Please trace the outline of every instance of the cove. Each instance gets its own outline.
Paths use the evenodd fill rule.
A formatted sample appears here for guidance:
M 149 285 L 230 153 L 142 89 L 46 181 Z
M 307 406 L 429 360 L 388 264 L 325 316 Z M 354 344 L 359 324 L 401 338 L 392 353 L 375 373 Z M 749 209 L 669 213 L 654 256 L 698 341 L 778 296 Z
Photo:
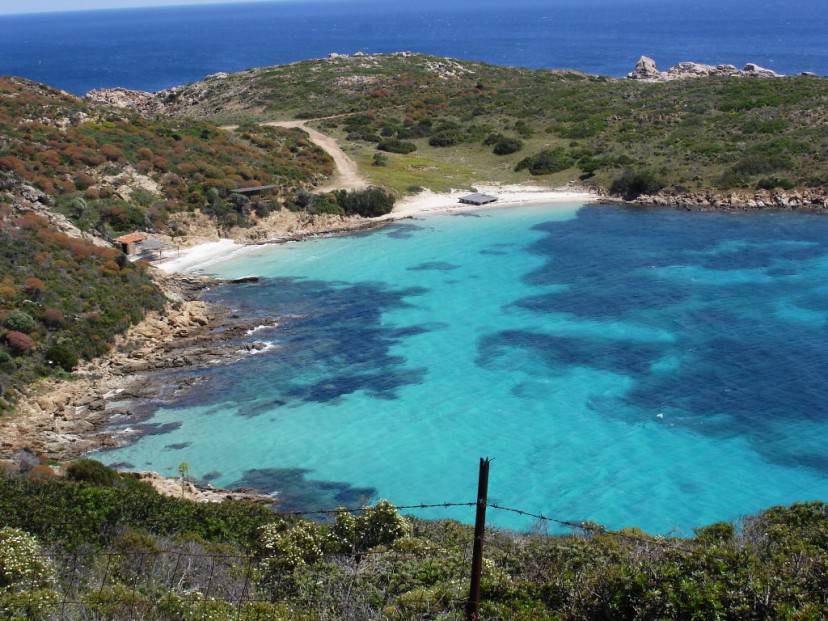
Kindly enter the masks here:
M 217 287 L 207 297 L 244 313 L 280 318 L 277 326 L 266 326 L 247 337 L 273 346 L 232 364 L 202 370 L 205 380 L 187 396 L 157 411 L 149 422 L 156 431 L 127 446 L 95 455 L 101 460 L 174 475 L 179 462 L 188 461 L 193 475 L 221 486 L 245 485 L 276 493 L 283 509 L 309 510 L 388 499 L 398 504 L 473 501 L 478 456 L 493 456 L 489 496 L 498 503 L 569 520 L 592 520 L 613 528 L 637 526 L 653 533 L 684 532 L 715 521 L 732 520 L 775 504 L 828 497 L 828 457 L 824 378 L 828 367 L 828 218 L 806 214 L 770 213 L 742 215 L 576 204 L 483 210 L 471 217 L 433 216 L 354 235 L 260 247 L 207 268 L 221 278 L 261 275 L 261 282 Z M 526 529 L 533 523 L 515 515 L 492 511 L 489 520 L 500 527 Z M 421 517 L 474 520 L 471 508 L 420 511 Z

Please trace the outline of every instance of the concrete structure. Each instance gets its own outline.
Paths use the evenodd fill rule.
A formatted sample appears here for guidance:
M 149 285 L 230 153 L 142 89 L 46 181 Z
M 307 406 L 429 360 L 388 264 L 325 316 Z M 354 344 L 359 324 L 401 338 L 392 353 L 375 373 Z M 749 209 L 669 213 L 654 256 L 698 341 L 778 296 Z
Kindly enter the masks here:
M 243 188 L 239 188 L 231 190 L 231 193 L 246 195 L 257 195 L 270 190 L 277 189 L 281 186 L 278 185 L 266 185 L 262 186 L 259 186 Z
M 145 240 L 148 237 L 142 233 L 136 232 L 121 236 L 115 239 L 114 243 L 122 252 L 128 256 L 136 256 L 140 251 L 139 244 Z
M 459 201 L 464 204 L 475 205 L 479 206 L 489 204 L 497 201 L 497 197 L 480 193 L 474 193 L 460 198 Z

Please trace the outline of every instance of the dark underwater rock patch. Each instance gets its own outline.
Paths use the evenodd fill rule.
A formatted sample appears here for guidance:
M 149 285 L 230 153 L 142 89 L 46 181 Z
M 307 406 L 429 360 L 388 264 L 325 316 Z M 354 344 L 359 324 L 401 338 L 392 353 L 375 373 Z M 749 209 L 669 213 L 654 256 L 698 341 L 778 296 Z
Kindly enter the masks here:
M 179 443 L 174 443 L 165 445 L 164 450 L 182 450 L 188 448 L 193 444 L 190 442 L 181 442 Z
M 369 503 L 377 495 L 377 491 L 370 487 L 354 487 L 349 482 L 317 480 L 307 478 L 310 470 L 298 468 L 262 468 L 247 470 L 239 480 L 229 485 L 230 489 L 241 488 L 249 488 L 274 495 L 276 509 L 280 511 L 312 511 L 345 507 L 355 509 Z
M 439 261 L 431 261 L 418 264 L 418 265 L 407 268 L 408 271 L 452 271 L 460 268 L 460 266 L 452 263 Z

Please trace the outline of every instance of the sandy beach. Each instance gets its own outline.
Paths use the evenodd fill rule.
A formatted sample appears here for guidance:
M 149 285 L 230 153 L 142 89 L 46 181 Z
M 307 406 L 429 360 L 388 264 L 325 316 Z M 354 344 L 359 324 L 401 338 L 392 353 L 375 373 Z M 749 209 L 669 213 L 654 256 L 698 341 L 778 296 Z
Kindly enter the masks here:
M 466 205 L 459 202 L 460 198 L 470 193 L 467 189 L 441 193 L 425 190 L 417 195 L 404 198 L 397 203 L 391 213 L 381 217 L 356 223 L 350 222 L 339 229 L 328 231 L 329 234 L 370 227 L 373 223 L 380 225 L 398 220 L 453 212 L 476 211 L 523 205 L 548 205 L 595 201 L 601 197 L 597 194 L 569 188 L 550 188 L 522 185 L 477 185 L 476 191 L 498 197 L 497 202 L 482 206 Z M 222 239 L 194 245 L 180 250 L 176 257 L 156 262 L 155 266 L 167 273 L 190 273 L 201 270 L 212 264 L 263 244 L 297 240 L 297 235 L 279 236 L 262 242 L 244 243 L 230 239 Z M 309 232 L 307 237 L 314 237 L 325 233 Z

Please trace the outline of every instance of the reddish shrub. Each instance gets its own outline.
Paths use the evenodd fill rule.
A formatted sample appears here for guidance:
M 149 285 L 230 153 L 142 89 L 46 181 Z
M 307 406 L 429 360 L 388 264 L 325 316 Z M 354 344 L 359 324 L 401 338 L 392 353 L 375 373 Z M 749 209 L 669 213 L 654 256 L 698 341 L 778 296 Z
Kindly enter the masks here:
M 95 184 L 95 178 L 88 174 L 84 173 L 80 173 L 74 177 L 74 181 L 75 187 L 79 190 L 84 190 Z
M 93 186 L 87 188 L 84 192 L 85 198 L 92 200 L 99 199 L 101 195 L 100 191 L 97 187 Z
M 27 335 L 21 332 L 15 331 L 10 331 L 5 334 L 4 338 L 7 344 L 15 353 L 22 354 L 29 354 L 34 347 L 34 341 Z
M 55 187 L 54 183 L 52 179 L 43 175 L 36 175 L 32 179 L 36 186 L 38 187 L 43 191 L 48 194 L 55 194 Z
M 117 146 L 110 144 L 105 144 L 100 148 L 100 152 L 107 160 L 112 161 L 116 161 L 120 160 L 123 156 L 122 152 Z
M 153 166 L 157 169 L 162 172 L 166 172 L 170 166 L 169 161 L 165 158 L 161 156 L 155 156 L 152 161 Z
M 60 156 L 58 152 L 50 149 L 50 150 L 43 151 L 37 154 L 36 159 L 41 162 L 53 168 L 59 167 L 60 163 Z
M 34 277 L 30 277 L 24 280 L 24 288 L 28 295 L 29 295 L 34 299 L 39 299 L 45 289 L 45 283 L 41 279 Z
M 139 160 L 152 161 L 154 156 L 153 152 L 148 148 L 145 147 L 138 149 L 137 154 Z
M 73 182 L 66 179 L 59 179 L 61 180 L 56 180 L 56 184 L 58 189 L 61 193 L 70 193 L 75 191 L 76 187 Z
M 43 321 L 46 326 L 50 328 L 58 328 L 62 326 L 65 320 L 63 312 L 55 308 L 49 308 L 45 310 L 43 317 Z
M 105 158 L 99 154 L 95 152 L 90 150 L 85 150 L 80 155 L 80 160 L 85 164 L 91 166 L 97 166 L 101 164 L 105 161 Z
M 0 157 L 0 170 L 6 170 L 11 171 L 20 176 L 24 176 L 26 174 L 27 170 L 25 163 L 17 157 L 11 156 Z

